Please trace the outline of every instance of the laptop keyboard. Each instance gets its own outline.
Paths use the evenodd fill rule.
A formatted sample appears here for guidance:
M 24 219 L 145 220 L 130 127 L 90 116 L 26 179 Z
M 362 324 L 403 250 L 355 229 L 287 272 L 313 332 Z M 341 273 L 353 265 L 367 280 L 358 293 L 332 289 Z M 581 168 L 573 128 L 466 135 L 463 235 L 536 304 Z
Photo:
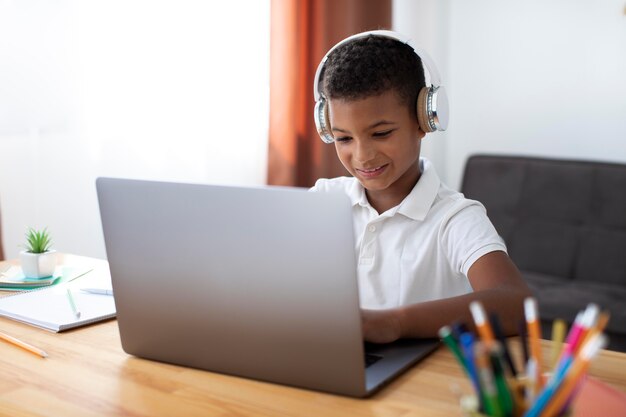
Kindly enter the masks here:
M 365 366 L 366 368 L 370 366 L 378 361 L 383 358 L 382 356 L 378 355 L 370 354 L 366 353 L 365 356 Z

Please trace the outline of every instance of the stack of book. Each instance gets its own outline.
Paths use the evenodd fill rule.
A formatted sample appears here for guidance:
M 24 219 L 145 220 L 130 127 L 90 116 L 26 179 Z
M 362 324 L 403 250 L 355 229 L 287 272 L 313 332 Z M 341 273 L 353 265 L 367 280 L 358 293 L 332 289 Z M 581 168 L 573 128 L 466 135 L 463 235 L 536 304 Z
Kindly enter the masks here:
M 7 291 L 21 291 L 39 288 L 51 285 L 61 278 L 61 274 L 53 274 L 52 276 L 40 278 L 33 278 L 25 277 L 20 267 L 12 266 L 4 271 L 0 271 L 0 290 Z

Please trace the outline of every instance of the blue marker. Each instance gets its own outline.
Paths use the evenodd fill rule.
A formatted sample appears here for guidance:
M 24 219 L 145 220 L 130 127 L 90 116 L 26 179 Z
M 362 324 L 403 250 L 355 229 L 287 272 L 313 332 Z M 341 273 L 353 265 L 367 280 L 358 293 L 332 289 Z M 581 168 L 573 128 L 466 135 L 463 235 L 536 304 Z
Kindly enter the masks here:
M 474 358 L 474 346 L 475 340 L 473 334 L 469 332 L 464 332 L 460 334 L 460 344 L 466 360 L 467 372 L 471 380 L 479 399 L 481 405 L 481 409 L 483 409 L 484 401 L 483 394 L 480 388 L 480 384 Z
M 552 398 L 562 383 L 573 361 L 573 356 L 568 356 L 563 360 L 562 364 L 547 385 L 539 395 L 528 411 L 524 415 L 524 417 L 536 417 L 540 416 L 544 409 Z

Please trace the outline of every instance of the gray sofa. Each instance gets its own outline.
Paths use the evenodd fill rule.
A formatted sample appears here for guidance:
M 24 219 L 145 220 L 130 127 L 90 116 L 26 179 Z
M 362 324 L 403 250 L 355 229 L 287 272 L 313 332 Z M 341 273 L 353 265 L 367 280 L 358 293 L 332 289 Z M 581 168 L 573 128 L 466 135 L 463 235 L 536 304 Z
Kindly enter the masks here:
M 576 314 L 590 302 L 596 302 L 601 308 L 610 310 L 611 317 L 607 329 L 610 340 L 609 349 L 626 351 L 626 165 L 597 162 L 491 155 L 474 155 L 467 160 L 461 191 L 469 198 L 479 200 L 485 205 L 490 218 L 507 245 L 510 255 L 538 299 L 544 337 L 549 337 L 552 320 L 563 317 L 570 325 Z

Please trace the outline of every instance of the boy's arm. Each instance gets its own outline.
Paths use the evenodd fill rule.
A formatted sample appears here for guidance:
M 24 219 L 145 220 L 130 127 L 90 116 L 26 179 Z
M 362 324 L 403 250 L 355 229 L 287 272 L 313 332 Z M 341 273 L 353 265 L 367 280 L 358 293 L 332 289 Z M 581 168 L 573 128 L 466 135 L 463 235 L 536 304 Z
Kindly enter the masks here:
M 505 334 L 516 334 L 518 323 L 523 317 L 523 300 L 532 294 L 518 270 L 505 252 L 495 251 L 487 254 L 475 261 L 468 271 L 468 277 L 474 292 L 460 296 L 414 304 L 397 308 L 384 310 L 362 310 L 362 321 L 365 340 L 377 343 L 386 343 L 401 338 L 431 338 L 438 337 L 437 333 L 440 328 L 455 321 L 462 321 L 472 328 L 473 322 L 469 308 L 469 302 L 476 300 L 480 301 L 488 313 L 496 313 L 499 317 Z

